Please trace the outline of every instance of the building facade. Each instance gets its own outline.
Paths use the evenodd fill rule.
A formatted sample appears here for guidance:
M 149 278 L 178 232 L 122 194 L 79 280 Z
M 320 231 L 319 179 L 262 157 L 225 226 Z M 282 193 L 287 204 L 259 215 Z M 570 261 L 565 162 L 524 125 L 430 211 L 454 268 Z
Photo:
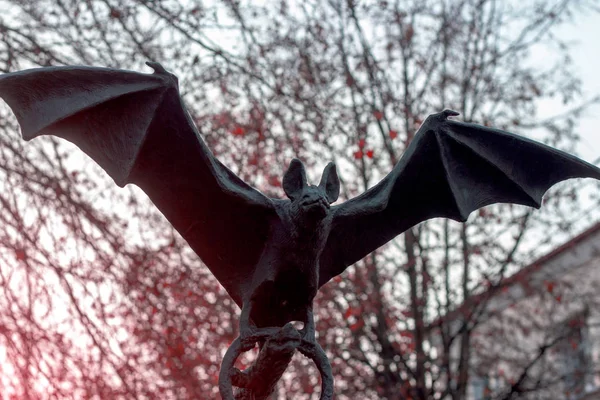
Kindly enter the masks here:
M 526 267 L 510 278 L 471 299 L 452 315 L 445 317 L 455 319 L 459 330 L 466 319 L 459 318 L 466 313 L 478 313 L 477 318 L 471 318 L 472 323 L 461 328 L 471 329 L 470 362 L 467 398 L 471 400 L 504 399 L 569 400 L 600 399 L 600 224 L 598 224 Z M 458 360 L 460 351 L 458 342 L 452 352 Z

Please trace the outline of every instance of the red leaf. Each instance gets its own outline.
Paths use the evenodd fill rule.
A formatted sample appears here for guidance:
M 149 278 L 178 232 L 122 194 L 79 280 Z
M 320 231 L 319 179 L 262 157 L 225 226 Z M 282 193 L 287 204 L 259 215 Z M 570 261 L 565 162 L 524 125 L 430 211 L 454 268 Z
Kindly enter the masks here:
M 413 332 L 405 330 L 404 331 L 400 331 L 400 336 L 407 339 L 412 340 L 414 336 L 413 333 Z
M 275 175 L 271 175 L 268 179 L 268 183 L 273 186 L 277 187 L 281 187 L 281 182 L 279 178 Z
M 348 307 L 344 314 L 344 318 L 347 319 L 351 316 L 354 315 L 354 309 L 352 307 Z
M 362 139 L 359 139 L 358 144 L 359 149 L 363 149 L 365 147 L 366 141 L 364 138 L 360 138 Z
M 569 326 L 572 328 L 582 327 L 583 325 L 582 321 L 578 319 L 573 319 L 569 321 Z
M 245 135 L 245 131 L 243 127 L 239 126 L 236 126 L 231 132 L 234 136 L 241 136 Z
M 383 113 L 380 111 L 377 110 L 373 112 L 373 116 L 378 120 L 382 120 L 383 118 Z
M 559 303 L 563 302 L 562 301 L 562 297 L 561 295 L 557 295 L 555 298 L 555 300 Z
M 26 259 L 27 257 L 25 252 L 23 249 L 19 249 L 15 251 L 15 256 L 18 261 L 22 261 Z
M 174 357 L 179 358 L 185 354 L 185 346 L 180 342 L 176 344 L 168 347 L 168 351 L 169 351 L 171 357 Z
M 545 283 L 546 289 L 549 293 L 553 293 L 554 287 L 554 283 L 550 281 L 546 281 Z
M 110 11 L 110 15 L 109 13 L 110 18 L 115 19 L 116 19 L 120 18 L 122 14 L 121 13 L 118 9 L 114 8 L 111 8 Z
M 373 158 L 374 152 L 373 150 L 369 150 L 366 152 L 366 156 L 371 159 Z
M 390 130 L 389 133 L 389 135 L 390 139 L 394 140 L 395 139 L 398 137 L 398 132 L 394 130 Z
M 352 87 L 354 85 L 355 81 L 352 75 L 348 73 L 347 75 L 346 73 L 346 85 L 350 87 Z
M 414 352 L 416 347 L 415 343 L 411 341 L 406 345 L 403 343 L 402 345 L 407 349 L 406 351 L 411 353 Z
M 359 329 L 364 326 L 364 322 L 361 318 L 360 320 L 350 325 L 349 329 L 353 332 L 357 331 Z
M 362 150 L 358 150 L 360 151 L 353 152 L 355 153 L 353 154 L 355 159 L 360 159 L 364 156 Z
M 255 154 L 253 154 L 249 159 L 248 163 L 251 165 L 257 166 L 259 163 L 259 159 L 257 155 Z

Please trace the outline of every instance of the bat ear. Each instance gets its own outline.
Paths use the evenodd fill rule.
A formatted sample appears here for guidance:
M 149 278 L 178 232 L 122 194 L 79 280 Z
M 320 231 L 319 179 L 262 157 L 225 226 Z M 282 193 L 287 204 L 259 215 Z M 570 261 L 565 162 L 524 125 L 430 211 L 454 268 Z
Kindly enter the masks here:
M 307 185 L 306 173 L 305 168 L 302 162 L 295 158 L 291 162 L 289 167 L 284 176 L 282 185 L 285 192 L 288 197 L 292 200 L 300 196 L 304 189 Z
M 331 203 L 335 202 L 338 198 L 340 191 L 340 184 L 335 164 L 331 161 L 325 168 L 323 172 L 319 186 L 326 194 L 327 200 Z

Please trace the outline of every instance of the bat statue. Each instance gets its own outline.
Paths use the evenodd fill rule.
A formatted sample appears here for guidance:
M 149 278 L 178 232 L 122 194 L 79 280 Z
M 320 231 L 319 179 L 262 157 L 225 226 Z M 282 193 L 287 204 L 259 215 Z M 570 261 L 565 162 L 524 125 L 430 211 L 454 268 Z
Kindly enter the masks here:
M 442 217 L 464 222 L 471 212 L 489 204 L 507 202 L 539 208 L 544 193 L 555 183 L 574 177 L 600 178 L 600 169 L 571 155 L 528 139 L 496 129 L 447 119 L 459 114 L 448 110 L 427 117 L 394 169 L 375 186 L 358 196 L 338 205 L 332 205 L 338 198 L 340 187 L 335 165 L 328 163 L 317 186 L 308 184 L 303 163 L 296 159 L 292 160 L 282 182 L 287 199 L 269 198 L 247 184 L 215 158 L 200 136 L 180 97 L 177 78 L 157 63 L 146 63 L 155 70 L 153 74 L 96 67 L 45 67 L 0 75 L 0 95 L 16 115 L 26 141 L 43 134 L 55 135 L 71 141 L 94 160 L 122 187 L 129 183 L 139 186 L 189 244 L 241 309 L 238 338 L 232 343 L 223 360 L 219 382 L 222 397 L 227 400 L 243 397 L 234 394 L 232 386 L 255 391 L 253 398 L 260 398 L 251 369 L 242 372 L 232 366 L 238 355 L 260 343 L 265 364 L 280 351 L 285 352 L 284 363 L 274 374 L 265 393 L 273 388 L 296 349 L 314 360 L 322 376 L 321 399 L 332 399 L 333 379 L 327 358 L 315 339 L 313 300 L 319 288 L 348 267 L 416 224 L 431 218 Z M 305 324 L 301 330 L 291 329 L 290 321 L 300 321 Z

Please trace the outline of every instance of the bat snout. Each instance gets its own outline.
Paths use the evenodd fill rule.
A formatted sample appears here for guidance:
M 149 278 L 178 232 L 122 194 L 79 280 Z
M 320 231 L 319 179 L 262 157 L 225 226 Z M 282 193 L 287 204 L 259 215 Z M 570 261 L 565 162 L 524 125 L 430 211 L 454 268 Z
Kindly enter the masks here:
M 313 199 L 301 202 L 301 206 L 304 212 L 308 213 L 308 214 L 320 217 L 324 217 L 327 213 L 330 207 L 330 206 L 327 200 L 323 198 L 316 198 L 318 199 Z
M 330 205 L 326 198 L 325 198 L 321 196 L 306 196 L 301 200 L 300 205 L 303 207 L 311 207 L 315 205 L 322 205 L 329 209 Z

